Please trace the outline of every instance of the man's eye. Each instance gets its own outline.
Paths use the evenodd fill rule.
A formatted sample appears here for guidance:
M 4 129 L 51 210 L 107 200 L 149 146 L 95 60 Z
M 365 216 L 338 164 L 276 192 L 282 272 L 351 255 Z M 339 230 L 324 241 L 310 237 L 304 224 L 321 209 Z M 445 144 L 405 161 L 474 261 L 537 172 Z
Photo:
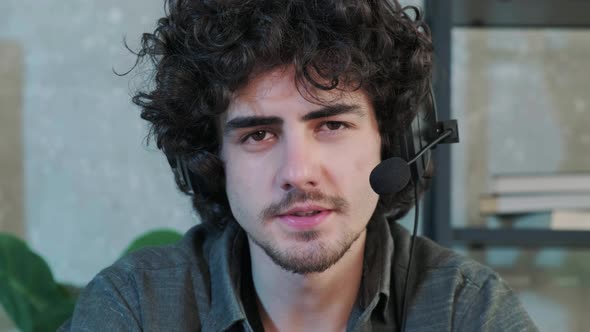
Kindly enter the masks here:
M 325 122 L 324 124 L 327 129 L 331 131 L 335 131 L 340 129 L 344 129 L 348 128 L 346 124 L 344 122 L 334 121 L 327 121 L 329 122 Z
M 264 140 L 267 139 L 268 134 L 270 134 L 267 131 L 263 130 L 259 130 L 248 134 L 241 139 L 242 143 L 246 143 L 250 139 L 256 142 L 259 142 Z

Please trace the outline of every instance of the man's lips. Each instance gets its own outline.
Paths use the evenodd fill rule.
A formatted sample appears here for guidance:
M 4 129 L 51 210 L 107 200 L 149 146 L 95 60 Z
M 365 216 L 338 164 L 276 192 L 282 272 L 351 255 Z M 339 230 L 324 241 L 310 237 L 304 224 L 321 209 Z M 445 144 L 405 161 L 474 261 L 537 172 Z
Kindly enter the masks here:
M 297 206 L 290 209 L 285 212 L 278 215 L 277 216 L 280 221 L 289 228 L 299 231 L 309 230 L 315 227 L 324 221 L 334 211 L 318 205 L 306 205 L 304 206 Z
M 330 211 L 332 210 L 318 205 L 305 205 L 303 206 L 297 206 L 290 209 L 277 215 L 278 217 L 285 216 L 295 216 L 308 214 L 314 212 L 318 212 L 320 213 L 326 211 Z

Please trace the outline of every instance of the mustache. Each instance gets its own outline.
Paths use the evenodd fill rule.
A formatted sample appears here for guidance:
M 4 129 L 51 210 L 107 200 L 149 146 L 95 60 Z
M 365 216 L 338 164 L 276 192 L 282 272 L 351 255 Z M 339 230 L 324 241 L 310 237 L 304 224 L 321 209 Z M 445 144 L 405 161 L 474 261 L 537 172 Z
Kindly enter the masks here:
M 337 212 L 344 213 L 348 212 L 349 205 L 347 201 L 340 197 L 327 195 L 319 191 L 304 191 L 296 189 L 288 192 L 282 200 L 276 203 L 273 203 L 261 211 L 260 218 L 262 220 L 276 216 L 288 209 L 293 205 L 297 203 L 305 203 L 312 202 L 317 203 Z

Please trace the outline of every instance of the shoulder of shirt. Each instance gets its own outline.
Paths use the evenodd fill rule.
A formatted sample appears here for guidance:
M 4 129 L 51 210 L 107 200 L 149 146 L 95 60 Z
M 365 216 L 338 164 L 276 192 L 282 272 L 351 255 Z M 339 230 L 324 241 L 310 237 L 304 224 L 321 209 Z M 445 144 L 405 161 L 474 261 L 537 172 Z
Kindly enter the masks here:
M 160 246 L 147 247 L 135 251 L 119 259 L 113 264 L 99 272 L 83 289 L 78 299 L 72 321 L 67 323 L 73 326 L 94 326 L 89 330 L 96 330 L 102 322 L 99 317 L 111 315 L 116 311 L 117 324 L 157 322 L 166 310 L 152 310 L 157 307 L 184 310 L 208 310 L 207 301 L 210 263 L 213 259 L 211 255 L 216 252 L 217 244 L 224 244 L 219 237 L 226 232 L 202 225 L 196 225 L 185 233 L 182 239 L 173 244 Z M 184 297 L 201 298 L 201 302 L 186 300 L 186 306 L 176 303 Z M 193 321 L 184 321 L 188 324 L 200 324 L 198 317 L 190 316 Z M 187 312 L 183 311 L 177 314 L 189 317 Z M 190 295 L 191 290 L 194 295 Z
M 209 248 L 222 232 L 201 224 L 199 224 L 188 230 L 180 240 L 175 243 L 166 245 L 145 247 L 132 252 L 120 258 L 113 264 L 102 271 L 99 275 L 111 274 L 131 274 L 140 271 L 151 271 L 167 269 L 179 269 L 199 266 L 198 262 L 202 263 L 208 261 L 208 256 Z
M 478 331 L 484 329 L 497 331 L 537 331 L 536 327 L 522 306 L 517 297 L 500 275 L 487 266 L 444 247 L 425 237 L 417 237 L 410 273 L 409 295 L 412 299 L 413 318 L 408 321 L 409 330 L 423 328 L 422 330 L 453 330 Z M 396 272 L 405 275 L 411 237 L 408 231 L 400 225 L 394 224 L 391 228 L 391 233 L 394 239 L 394 261 Z M 431 318 L 430 324 L 425 322 L 424 317 Z M 397 290 L 403 291 L 400 285 Z
M 462 255 L 450 249 L 441 246 L 430 239 L 419 235 L 416 240 L 412 263 L 412 272 L 425 276 L 435 274 L 448 276 L 469 283 L 478 288 L 482 287 L 491 280 L 497 280 L 503 282 L 500 276 L 492 269 L 468 257 Z M 400 255 L 407 257 L 409 250 L 411 236 L 406 229 L 396 223 L 391 230 L 394 237 L 395 247 L 396 252 L 400 252 Z M 396 259 L 397 268 L 407 271 L 407 267 L 404 263 L 405 259 Z

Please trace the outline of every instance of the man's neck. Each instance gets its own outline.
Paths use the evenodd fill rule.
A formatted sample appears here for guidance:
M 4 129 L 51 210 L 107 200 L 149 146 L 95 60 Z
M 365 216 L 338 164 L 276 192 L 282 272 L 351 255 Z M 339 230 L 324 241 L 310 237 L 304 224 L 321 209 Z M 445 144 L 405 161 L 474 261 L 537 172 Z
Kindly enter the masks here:
M 315 330 L 320 331 L 345 331 L 348 320 L 358 295 L 362 277 L 366 232 L 364 231 L 339 261 L 324 272 L 301 275 L 289 272 L 276 265 L 259 246 L 249 240 L 252 268 L 252 276 L 258 299 L 258 308 L 265 331 Z

